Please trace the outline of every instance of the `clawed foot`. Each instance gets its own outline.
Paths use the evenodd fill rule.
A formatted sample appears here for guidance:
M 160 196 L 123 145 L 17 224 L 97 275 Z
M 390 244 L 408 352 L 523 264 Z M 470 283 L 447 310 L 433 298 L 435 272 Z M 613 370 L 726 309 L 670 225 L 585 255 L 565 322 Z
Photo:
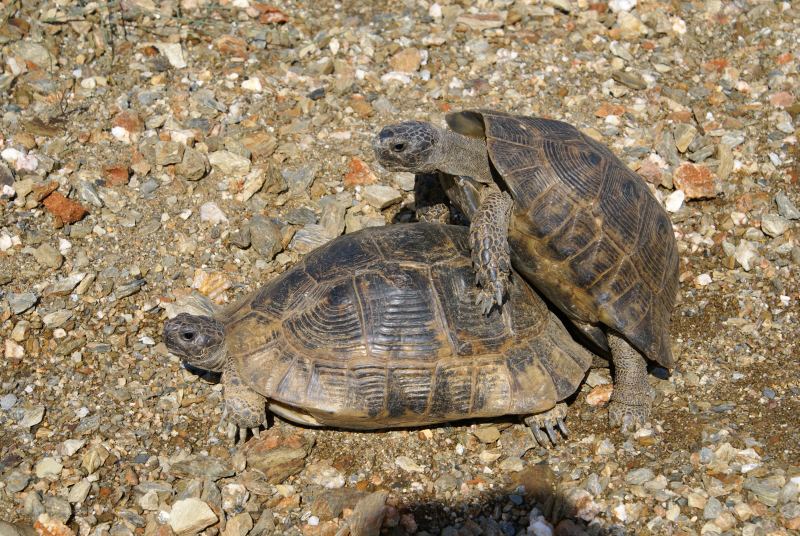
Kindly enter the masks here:
M 558 444 L 558 435 L 555 428 L 558 428 L 565 439 L 568 436 L 569 432 L 564 421 L 567 411 L 567 406 L 563 403 L 558 403 L 555 407 L 548 411 L 543 413 L 527 417 L 524 421 L 528 427 L 535 441 L 543 448 L 548 448 L 552 445 L 554 446 Z
M 480 306 L 484 315 L 488 315 L 494 305 L 501 307 L 507 292 L 511 270 L 510 248 L 507 240 L 510 214 L 512 203 L 511 197 L 506 192 L 490 191 L 483 198 L 480 206 L 471 224 L 469 238 L 472 261 L 476 276 L 476 283 L 481 287 L 476 299 L 476 304 Z
M 479 306 L 483 315 L 487 316 L 495 305 L 502 307 L 504 293 L 503 286 L 500 281 L 484 285 L 479 290 L 476 297 L 475 304 Z
M 239 427 L 234 420 L 229 418 L 227 404 L 224 408 L 223 413 L 218 425 L 217 429 L 226 436 L 231 446 L 234 447 L 246 444 L 248 429 L 254 438 L 259 439 L 261 430 L 260 426 L 254 427 Z
M 647 390 L 643 390 L 641 394 L 626 396 L 624 401 L 618 399 L 612 394 L 611 400 L 608 407 L 608 414 L 610 426 L 619 428 L 624 433 L 632 432 L 643 426 L 648 421 L 650 414 L 654 397 L 652 389 L 648 386 Z

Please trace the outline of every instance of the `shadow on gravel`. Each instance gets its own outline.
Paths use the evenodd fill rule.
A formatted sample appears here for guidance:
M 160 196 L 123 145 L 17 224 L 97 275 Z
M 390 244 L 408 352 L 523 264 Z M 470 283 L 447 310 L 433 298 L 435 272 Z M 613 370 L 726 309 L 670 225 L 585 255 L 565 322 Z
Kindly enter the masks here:
M 592 518 L 597 512 L 592 510 L 592 502 L 588 494 L 572 491 L 569 497 L 548 487 L 551 485 L 541 473 L 542 481 L 528 483 L 525 489 L 512 489 L 504 491 L 493 491 L 462 501 L 455 501 L 450 504 L 438 501 L 424 501 L 400 505 L 400 522 L 397 527 L 388 528 L 384 525 L 383 534 L 403 535 L 412 533 L 402 524 L 402 514 L 406 512 L 412 515 L 416 523 L 418 536 L 432 535 L 465 536 L 543 535 L 568 536 L 620 536 L 628 534 L 621 525 L 608 526 L 596 520 L 588 524 L 581 516 Z M 540 472 L 550 471 L 543 465 L 534 467 L 544 468 Z M 538 471 L 533 471 L 527 476 L 536 475 Z

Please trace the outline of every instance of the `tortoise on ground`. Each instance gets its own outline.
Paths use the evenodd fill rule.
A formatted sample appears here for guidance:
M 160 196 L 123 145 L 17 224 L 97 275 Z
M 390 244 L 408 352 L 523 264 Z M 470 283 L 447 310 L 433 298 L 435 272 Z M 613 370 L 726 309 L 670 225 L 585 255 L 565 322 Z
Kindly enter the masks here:
M 539 444 L 545 444 L 545 431 L 555 444 L 557 426 L 566 436 L 564 400 L 576 391 L 595 356 L 576 342 L 530 286 L 516 285 L 510 289 L 509 306 L 486 317 L 475 301 L 478 290 L 475 286 L 466 227 L 417 223 L 366 229 L 341 237 L 309 253 L 300 262 L 226 312 L 194 315 L 182 312 L 165 323 L 164 339 L 170 351 L 194 367 L 223 373 L 225 412 L 239 428 L 242 440 L 249 427 L 256 430 L 265 420 L 265 402 L 271 412 L 300 424 L 355 429 L 375 429 L 424 425 L 465 419 L 515 415 L 528 416 L 526 421 Z
M 563 312 L 592 340 L 611 351 L 615 372 L 615 387 L 609 408 L 610 423 L 626 429 L 642 424 L 649 416 L 653 395 L 648 383 L 645 357 L 665 367 L 674 366 L 670 338 L 670 321 L 678 286 L 678 254 L 669 216 L 649 191 L 647 185 L 606 147 L 564 122 L 491 111 L 465 111 L 446 115 L 450 131 L 425 122 L 409 121 L 383 127 L 373 143 L 377 158 L 387 170 L 424 174 L 437 173 L 449 198 L 469 218 L 471 252 L 481 293 L 479 299 L 486 310 L 501 305 L 508 290 L 511 265 Z

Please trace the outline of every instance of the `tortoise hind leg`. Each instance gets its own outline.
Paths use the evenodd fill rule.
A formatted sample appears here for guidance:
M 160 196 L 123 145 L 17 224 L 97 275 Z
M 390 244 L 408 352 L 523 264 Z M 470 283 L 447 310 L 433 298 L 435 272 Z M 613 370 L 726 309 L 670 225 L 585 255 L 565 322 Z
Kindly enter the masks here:
M 480 205 L 471 222 L 469 237 L 472 261 L 476 271 L 476 278 L 481 288 L 476 301 L 481 307 L 484 314 L 488 314 L 494 305 L 501 306 L 506 295 L 511 271 L 510 252 L 508 241 L 508 231 L 513 200 L 508 193 L 486 188 L 483 192 Z
M 558 441 L 558 436 L 556 430 L 557 427 L 566 439 L 568 435 L 568 430 L 564 422 L 567 412 L 567 408 L 566 404 L 562 402 L 546 412 L 526 417 L 524 421 L 528 427 L 535 441 L 543 448 L 549 448 L 550 444 L 557 445 Z
M 611 426 L 618 427 L 625 431 L 641 426 L 648 420 L 650 413 L 655 393 L 647 380 L 647 370 L 645 358 L 624 339 L 615 333 L 609 331 L 608 338 L 615 370 L 614 388 L 609 407 L 609 421 Z
M 446 224 L 450 223 L 450 216 L 451 216 L 449 207 L 446 204 L 440 203 L 433 205 L 419 208 L 416 212 L 416 217 L 419 222 Z
M 244 443 L 249 428 L 255 437 L 259 437 L 259 427 L 266 423 L 266 402 L 264 398 L 243 383 L 233 363 L 229 360 L 225 367 L 222 380 L 225 405 L 222 420 L 227 423 L 229 439 L 235 439 L 237 428 L 239 432 L 238 442 Z

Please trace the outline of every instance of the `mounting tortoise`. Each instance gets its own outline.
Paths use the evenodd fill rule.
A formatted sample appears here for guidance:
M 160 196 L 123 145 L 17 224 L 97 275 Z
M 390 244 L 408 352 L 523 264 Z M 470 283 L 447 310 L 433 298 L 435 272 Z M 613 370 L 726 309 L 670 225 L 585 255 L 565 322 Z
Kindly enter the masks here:
M 417 223 L 366 229 L 338 238 L 306 255 L 300 262 L 228 310 L 199 314 L 179 313 L 164 324 L 164 339 L 170 351 L 194 367 L 223 373 L 225 413 L 239 428 L 240 439 L 266 421 L 265 405 L 273 413 L 299 424 L 357 429 L 375 429 L 424 425 L 465 419 L 515 415 L 524 416 L 536 440 L 544 446 L 547 435 L 555 444 L 557 427 L 566 436 L 564 400 L 576 391 L 595 356 L 576 342 L 530 286 L 517 284 L 510 289 L 509 306 L 486 317 L 475 301 L 478 290 L 475 286 L 466 227 Z
M 384 127 L 375 138 L 374 148 L 378 161 L 388 170 L 424 174 L 437 173 L 448 197 L 470 221 L 470 248 L 485 311 L 502 304 L 509 289 L 511 266 L 568 316 L 576 326 L 600 346 L 610 350 L 615 370 L 615 386 L 609 407 L 610 423 L 626 429 L 640 425 L 648 419 L 654 395 L 647 382 L 646 357 L 667 368 L 674 366 L 670 338 L 670 320 L 678 285 L 678 254 L 669 216 L 649 191 L 643 179 L 627 167 L 609 149 L 568 124 L 559 121 L 484 110 L 447 114 L 449 130 L 421 121 L 408 121 Z

